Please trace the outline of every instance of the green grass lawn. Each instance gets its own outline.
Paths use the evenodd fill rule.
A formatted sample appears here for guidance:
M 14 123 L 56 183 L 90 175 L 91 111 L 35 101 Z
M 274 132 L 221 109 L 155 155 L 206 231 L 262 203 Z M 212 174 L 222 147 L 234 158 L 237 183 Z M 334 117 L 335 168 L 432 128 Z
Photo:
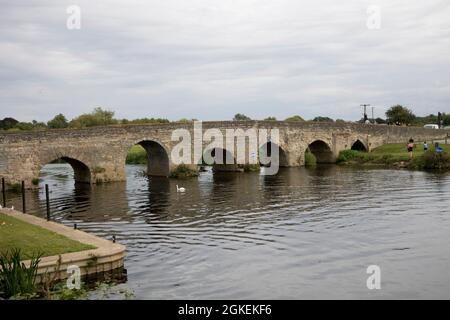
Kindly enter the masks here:
M 31 258 L 35 253 L 41 253 L 45 256 L 49 256 L 92 249 L 96 249 L 94 246 L 83 244 L 51 231 L 25 222 L 7 215 L 0 213 L 0 252 L 4 252 L 11 249 L 16 248 L 20 249 L 23 259 Z
M 387 144 L 374 149 L 373 149 L 371 153 L 377 155 L 384 155 L 389 154 L 395 157 L 404 157 L 409 158 L 409 153 L 407 152 L 406 143 L 399 143 L 395 144 Z M 424 153 L 423 148 L 423 142 L 421 143 L 416 143 L 414 148 L 413 155 L 420 155 Z M 444 151 L 450 151 L 450 145 L 440 144 Z M 428 144 L 429 150 L 434 151 L 435 149 L 433 144 L 430 141 Z

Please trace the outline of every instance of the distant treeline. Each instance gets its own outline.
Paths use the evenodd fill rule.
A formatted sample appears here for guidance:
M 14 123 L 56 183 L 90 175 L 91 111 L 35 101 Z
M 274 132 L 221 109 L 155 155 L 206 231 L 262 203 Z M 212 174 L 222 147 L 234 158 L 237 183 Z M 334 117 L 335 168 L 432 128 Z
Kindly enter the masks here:
M 154 124 L 169 123 L 169 120 L 161 118 L 144 118 L 131 120 L 125 119 L 117 119 L 113 116 L 116 114 L 112 111 L 104 110 L 100 107 L 96 108 L 90 113 L 83 114 L 69 121 L 67 119 L 62 113 L 57 115 L 46 123 L 33 120 L 32 122 L 20 122 L 12 118 L 6 118 L 0 121 L 0 129 L 11 131 L 32 130 L 59 129 L 66 128 L 82 128 L 98 126 L 125 124 Z
M 97 107 L 92 112 L 83 114 L 69 121 L 63 114 L 59 114 L 46 123 L 33 120 L 32 122 L 20 122 L 15 119 L 10 117 L 0 120 L 0 130 L 16 131 L 29 130 L 39 130 L 69 128 L 82 128 L 98 126 L 128 124 L 162 124 L 171 122 L 167 119 L 163 118 L 143 118 L 131 120 L 125 119 L 116 119 L 114 111 L 107 110 Z M 443 126 L 450 126 L 450 115 L 442 114 L 440 116 L 432 114 L 422 117 L 417 116 L 409 109 L 400 105 L 394 105 L 386 113 L 386 118 L 369 119 L 366 117 L 358 121 L 359 123 L 372 122 L 379 124 L 408 125 L 422 126 L 426 124 L 439 124 L 439 118 Z M 307 121 L 320 122 L 347 122 L 342 119 L 335 119 L 325 116 L 319 116 Z M 253 120 L 244 114 L 239 113 L 234 116 L 233 120 L 238 121 Z M 300 122 L 305 121 L 304 118 L 298 115 L 294 115 L 283 120 Z M 197 119 L 188 119 L 184 118 L 174 122 L 182 123 L 195 121 Z M 262 119 L 266 121 L 277 121 L 275 117 L 272 116 Z

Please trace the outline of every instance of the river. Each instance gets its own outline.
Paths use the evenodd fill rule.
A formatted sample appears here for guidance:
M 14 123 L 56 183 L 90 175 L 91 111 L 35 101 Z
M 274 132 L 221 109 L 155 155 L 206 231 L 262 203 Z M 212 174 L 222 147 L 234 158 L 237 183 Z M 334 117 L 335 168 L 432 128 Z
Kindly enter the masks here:
M 340 299 L 419 298 L 450 298 L 450 175 L 402 170 L 367 170 L 332 165 L 313 168 L 284 168 L 275 176 L 264 176 L 257 173 L 238 173 L 214 174 L 210 171 L 201 173 L 199 177 L 187 180 L 149 179 L 142 174 L 144 166 L 127 165 L 127 182 L 106 184 L 89 187 L 74 186 L 72 169 L 68 164 L 50 164 L 42 170 L 40 190 L 28 191 L 28 212 L 45 217 L 45 197 L 43 185 L 49 183 L 53 218 L 66 225 L 78 224 L 79 229 L 107 238 L 114 236 L 128 248 L 125 266 L 128 272 L 127 282 L 117 286 L 134 291 L 136 299 L 299 299 L 336 298 Z M 379 265 L 381 272 L 381 290 L 369 290 L 366 285 L 368 265 Z M 20 195 L 8 193 L 9 204 L 21 209 Z M 185 193 L 176 193 L 176 184 L 187 189 Z

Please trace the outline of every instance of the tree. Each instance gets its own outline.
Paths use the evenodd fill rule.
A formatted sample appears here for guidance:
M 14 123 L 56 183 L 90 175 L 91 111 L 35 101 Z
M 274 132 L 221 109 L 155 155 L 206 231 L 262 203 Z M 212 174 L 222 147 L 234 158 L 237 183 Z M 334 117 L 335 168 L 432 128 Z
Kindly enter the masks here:
M 444 126 L 449 126 L 450 124 L 450 114 L 444 114 L 443 118 L 444 124 Z
M 233 119 L 233 121 L 243 121 L 250 120 L 252 119 L 243 114 L 238 113 L 238 114 L 235 115 Z
M 195 119 L 192 119 L 182 118 L 180 119 L 176 122 L 181 123 L 189 123 L 194 122 L 199 120 Z
M 27 122 L 19 122 L 14 126 L 14 130 L 15 129 L 23 131 L 28 131 L 33 130 L 34 126 L 33 127 L 33 123 Z
M 53 119 L 47 122 L 47 126 L 52 129 L 66 128 L 70 125 L 69 124 L 66 118 L 63 114 L 59 113 L 61 114 L 56 115 Z
M 400 125 L 405 124 L 407 125 L 412 123 L 414 121 L 415 117 L 415 116 L 411 110 L 407 108 L 400 105 L 396 105 L 389 108 L 386 112 L 387 122 L 392 124 L 396 124 Z
M 264 121 L 276 121 L 277 120 L 276 117 L 273 117 L 271 116 L 266 118 L 265 117 Z
M 100 107 L 96 107 L 91 113 L 87 114 L 83 114 L 73 119 L 69 124 L 70 127 L 74 127 L 78 128 L 98 126 L 105 125 L 117 124 L 118 120 L 114 119 L 114 111 L 104 110 Z
M 167 123 L 171 122 L 167 119 L 163 118 L 139 118 L 141 119 L 128 120 L 124 119 L 123 121 L 122 119 L 122 124 L 128 124 L 126 123 L 133 124 L 160 124 Z
M 20 122 L 16 120 L 16 119 L 8 117 L 7 117 L 2 120 L 0 120 L 0 129 L 8 130 L 13 128 Z
M 328 117 L 318 116 L 319 117 L 315 117 L 312 121 L 317 122 L 334 122 L 334 120 Z
M 375 123 L 380 124 L 386 124 L 386 120 L 379 117 L 375 119 Z
M 287 121 L 294 121 L 301 122 L 305 121 L 302 117 L 298 115 L 294 115 L 294 116 L 289 117 L 284 120 Z

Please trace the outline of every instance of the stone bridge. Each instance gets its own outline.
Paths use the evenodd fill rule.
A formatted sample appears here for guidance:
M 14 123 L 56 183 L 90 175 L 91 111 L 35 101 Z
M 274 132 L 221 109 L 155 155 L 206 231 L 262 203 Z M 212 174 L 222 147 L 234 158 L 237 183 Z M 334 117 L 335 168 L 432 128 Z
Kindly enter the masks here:
M 174 129 L 187 129 L 195 139 L 193 123 L 172 123 L 157 125 L 130 125 L 97 127 L 82 129 L 68 129 L 25 132 L 8 132 L 0 134 L 0 177 L 4 177 L 8 184 L 14 184 L 24 180 L 29 187 L 36 182 L 43 166 L 58 159 L 66 161 L 74 168 L 75 182 L 96 183 L 126 180 L 125 164 L 128 151 L 132 146 L 139 144 L 144 147 L 148 155 L 148 175 L 169 176 L 171 171 L 177 167 L 172 158 L 172 150 L 180 142 L 171 140 Z M 236 137 L 245 137 L 245 131 L 252 128 L 257 131 L 279 129 L 280 166 L 303 166 L 307 149 L 315 155 L 319 163 L 333 163 L 341 150 L 350 149 L 369 150 L 386 143 L 406 143 L 411 137 L 418 141 L 443 139 L 449 131 L 409 127 L 347 123 L 296 122 L 270 121 L 224 121 L 220 122 L 202 122 L 203 133 L 209 129 L 217 129 L 225 135 L 226 130 L 236 130 Z M 257 141 L 262 148 L 269 141 Z M 237 154 L 232 150 L 224 150 L 224 153 Z M 203 141 L 202 144 L 204 148 L 210 141 Z

